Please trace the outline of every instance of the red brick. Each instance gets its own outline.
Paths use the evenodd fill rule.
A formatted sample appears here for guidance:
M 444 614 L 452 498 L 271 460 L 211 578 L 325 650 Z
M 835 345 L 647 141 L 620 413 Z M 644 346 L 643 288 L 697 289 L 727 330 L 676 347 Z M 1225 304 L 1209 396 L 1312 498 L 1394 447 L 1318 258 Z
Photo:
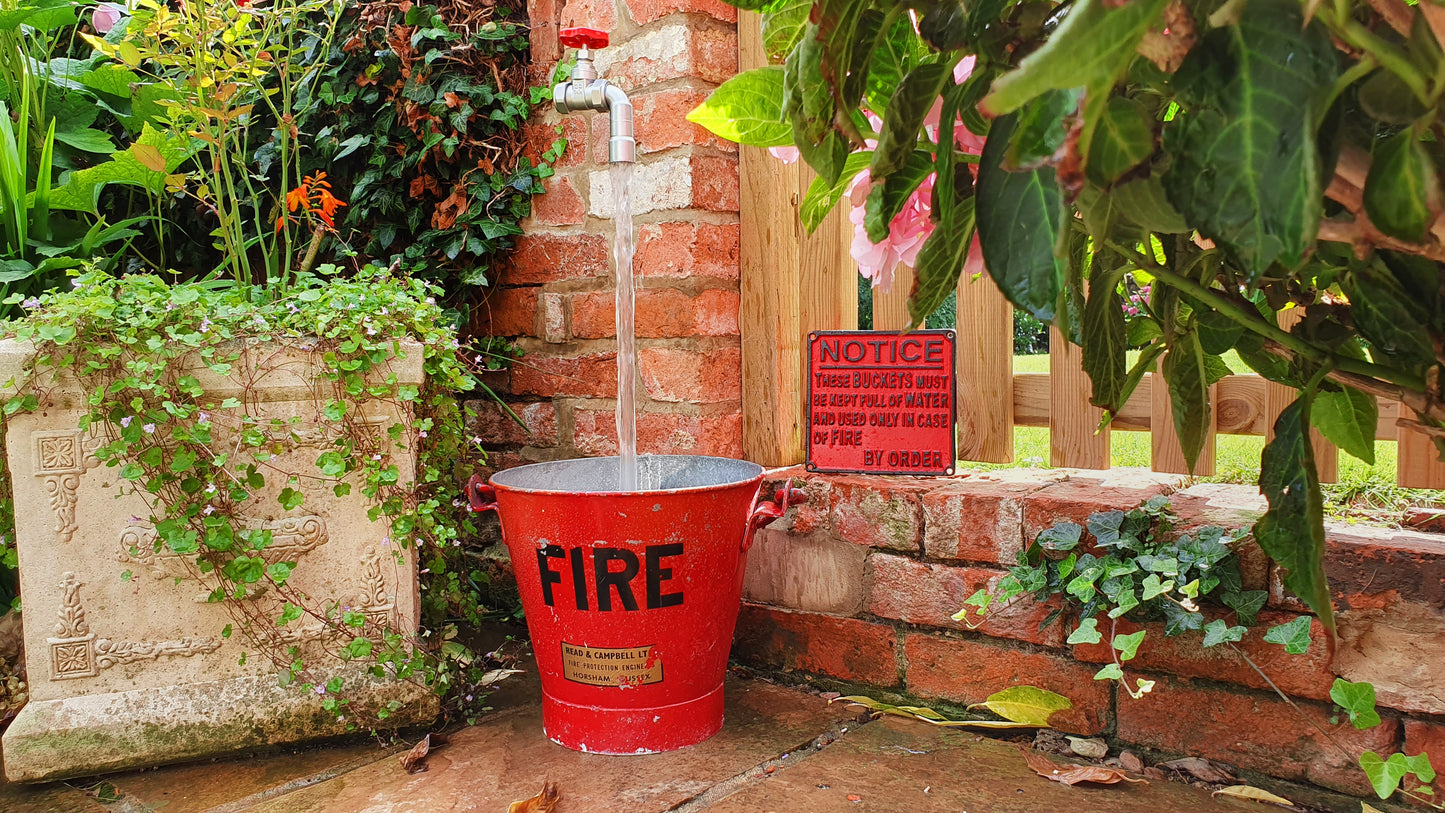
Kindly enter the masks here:
M 581 225 L 585 219 L 585 207 L 581 197 L 568 177 L 564 176 L 554 176 L 544 182 L 545 192 L 532 198 L 532 207 L 531 218 L 534 223 L 549 226 Z
M 1429 755 L 1432 767 L 1437 771 L 1437 779 L 1433 785 L 1436 800 L 1445 799 L 1445 725 L 1407 719 L 1404 723 L 1405 746 L 1404 753 L 1410 756 L 1424 753 Z
M 924 549 L 927 555 L 934 558 L 971 560 L 1012 566 L 1024 543 L 1021 521 L 1024 497 L 1043 487 L 1043 483 L 1030 480 L 1001 480 L 988 475 L 976 475 L 951 480 L 922 496 L 925 521 Z
M 639 353 L 643 379 L 648 396 L 656 400 L 670 402 L 709 403 L 738 400 L 741 395 L 741 353 L 737 347 L 701 351 L 670 349 L 647 349 Z
M 1257 689 L 1270 689 L 1269 684 L 1233 649 L 1223 644 L 1208 648 L 1202 647 L 1203 633 L 1193 632 L 1173 637 L 1165 636 L 1163 622 L 1139 624 L 1119 619 L 1114 635 L 1127 635 L 1142 629 L 1147 630 L 1144 642 L 1133 660 L 1124 664 L 1125 668 L 1156 671 L 1182 676 L 1229 682 Z M 1300 655 L 1287 654 L 1281 645 L 1264 642 L 1263 637 L 1269 628 L 1295 619 L 1296 615 L 1269 611 L 1260 614 L 1258 625 L 1249 629 L 1243 640 L 1236 645 L 1282 690 L 1293 696 L 1327 701 L 1334 678 L 1323 628 L 1317 620 L 1312 620 L 1311 630 L 1312 642 L 1308 651 Z M 1075 646 L 1074 657 L 1084 662 L 1105 663 L 1114 661 L 1109 641 L 1110 619 L 1100 615 L 1098 628 L 1105 638 L 1099 644 Z M 1223 616 L 1232 623 L 1233 616 Z
M 1329 528 L 1325 559 L 1326 573 L 1340 610 L 1384 608 L 1398 601 L 1417 603 L 1445 613 L 1445 535 L 1379 529 Z
M 1386 718 L 1381 725 L 1359 732 L 1340 714 L 1338 724 L 1330 721 L 1337 717 L 1331 708 L 1303 701 L 1293 707 L 1271 694 L 1236 692 L 1184 679 L 1163 678 L 1143 699 L 1134 700 L 1121 693 L 1117 711 L 1118 739 L 1126 743 L 1215 760 L 1284 779 L 1308 781 L 1356 795 L 1369 794 L 1369 786 L 1355 759 L 1364 749 L 1384 753 L 1392 751 L 1400 731 L 1399 719 Z M 1331 735 L 1328 740 L 1315 726 Z
M 895 630 L 890 626 L 855 619 L 791 612 L 744 603 L 739 619 L 733 645 L 733 656 L 746 663 L 763 668 L 802 672 L 882 687 L 896 686 L 899 682 Z
M 738 224 L 714 224 L 687 222 L 665 222 L 641 225 L 638 230 L 638 242 L 634 263 L 639 273 L 652 277 L 712 277 L 735 280 L 739 277 L 740 234 Z
M 641 412 L 637 418 L 638 450 L 647 454 L 689 454 L 742 458 L 741 412 L 735 411 L 719 415 L 697 416 L 668 413 Z M 612 410 L 596 410 L 579 408 L 574 411 L 575 425 L 575 442 L 580 452 L 587 455 L 610 455 L 618 453 L 615 414 Z
M 501 275 L 501 281 L 510 284 L 540 284 L 572 279 L 610 276 L 610 244 L 606 237 L 594 234 L 551 232 L 533 232 L 518 237 L 516 249 L 508 259 Z
M 616 30 L 617 14 L 617 7 L 614 0 L 566 0 L 560 15 L 561 28 L 574 27 L 586 27 L 610 32 Z
M 762 489 L 763 494 L 773 494 L 791 480 L 793 488 L 804 490 L 807 496 L 807 501 L 791 509 L 785 517 L 774 522 L 769 527 L 774 529 L 787 531 L 794 534 L 807 534 L 830 527 L 831 503 L 831 476 L 810 475 L 801 465 L 769 472 Z
M 533 395 L 545 397 L 560 395 L 579 397 L 617 397 L 616 353 L 610 352 L 576 357 L 545 357 L 529 355 L 512 369 L 512 391 L 518 395 Z
M 674 79 L 696 78 L 718 85 L 735 75 L 738 69 L 737 34 L 733 27 L 691 28 L 679 32 L 667 30 L 675 27 L 666 24 L 661 31 L 655 30 L 635 36 L 627 42 L 614 43 L 612 54 L 608 55 L 599 69 L 608 79 L 633 93 L 652 85 Z M 680 49 L 676 47 L 675 35 L 683 38 Z M 667 53 L 654 53 L 648 49 L 661 49 Z
M 635 317 L 636 336 L 643 338 L 683 338 L 693 336 L 738 335 L 738 293 L 731 291 L 706 290 L 693 297 L 678 288 L 641 289 L 636 294 Z M 615 293 L 607 290 L 575 295 L 572 302 L 573 333 L 577 338 L 604 338 L 615 336 Z
M 587 120 L 580 116 L 564 116 L 550 112 L 539 120 L 534 119 L 523 127 L 524 142 L 523 155 L 529 158 L 535 166 L 544 162 L 543 154 L 551 150 L 554 143 L 559 139 L 565 139 L 567 143 L 563 153 L 552 166 L 558 170 L 583 164 L 587 156 Z
M 1138 506 L 1152 497 L 1166 492 L 1170 481 L 1179 479 L 1175 476 L 1133 472 L 1121 473 L 1090 472 L 1086 474 L 1076 473 L 1064 480 L 1033 493 L 1025 499 L 1023 519 L 1026 538 L 1031 541 L 1042 531 L 1061 521 L 1071 521 L 1085 527 L 1088 516 L 1094 513 L 1115 510 L 1127 511 Z
M 835 536 L 860 545 L 917 553 L 921 551 L 923 532 L 923 512 L 919 495 L 928 491 L 927 486 L 915 485 L 885 477 L 844 475 L 831 477 L 830 502 L 832 532 Z
M 520 288 L 492 288 L 486 299 L 474 309 L 471 328 L 472 334 L 499 337 L 536 336 L 536 317 L 539 289 L 533 287 Z
M 755 534 L 748 554 L 743 593 L 745 600 L 802 612 L 855 617 L 863 608 L 867 593 L 866 583 L 868 550 L 825 535 L 798 536 L 770 528 L 762 528 Z
M 524 426 L 519 426 L 494 399 L 467 402 L 476 414 L 468 419 L 469 432 L 488 446 L 503 444 L 542 446 L 555 446 L 558 440 L 555 406 L 550 402 L 517 403 L 508 405 L 523 422 Z
M 687 120 L 686 115 L 709 97 L 711 90 L 702 88 L 674 88 L 637 94 L 631 98 L 634 104 L 634 130 L 639 154 L 650 154 L 682 146 L 704 146 L 728 153 L 737 153 L 737 144 L 718 137 L 706 129 Z M 591 153 L 595 162 L 602 163 L 607 161 L 610 135 L 610 123 L 605 116 L 597 116 L 592 120 L 591 135 Z
M 626 0 L 626 5 L 634 23 L 638 25 L 643 25 L 673 13 L 698 13 L 705 14 L 724 22 L 736 22 L 737 16 L 736 9 L 718 0 Z
M 996 645 L 990 641 L 952 638 L 923 634 L 908 634 L 905 640 L 906 686 L 909 692 L 926 697 L 936 697 L 963 704 L 983 702 L 988 696 L 1012 686 L 1029 685 L 1058 693 L 1072 701 L 1072 708 L 1054 714 L 1050 721 L 1054 727 L 1067 732 L 1091 735 L 1106 731 L 1110 721 L 1111 689 L 1104 682 L 1092 680 L 1093 670 L 1066 658 Z
M 738 162 L 734 156 L 693 156 L 691 161 L 693 204 L 695 208 L 707 211 L 732 213 L 739 211 L 740 189 Z
M 528 0 L 527 7 L 530 27 L 529 38 L 531 55 L 534 67 L 556 62 L 560 58 L 561 50 L 556 22 L 558 18 L 560 0 Z
M 963 630 L 971 629 L 968 625 L 952 619 L 952 614 L 963 607 L 963 601 L 979 589 L 992 589 L 1005 572 L 986 568 L 958 567 L 925 563 L 904 557 L 875 553 L 869 559 L 872 574 L 868 612 L 877 616 L 909 623 Z M 991 612 L 976 630 L 988 636 L 1009 638 L 1054 647 L 1063 645 L 1063 623 L 1057 620 L 1041 631 L 1040 624 L 1058 606 L 1058 602 L 1039 603 L 1023 596 L 1004 609 Z

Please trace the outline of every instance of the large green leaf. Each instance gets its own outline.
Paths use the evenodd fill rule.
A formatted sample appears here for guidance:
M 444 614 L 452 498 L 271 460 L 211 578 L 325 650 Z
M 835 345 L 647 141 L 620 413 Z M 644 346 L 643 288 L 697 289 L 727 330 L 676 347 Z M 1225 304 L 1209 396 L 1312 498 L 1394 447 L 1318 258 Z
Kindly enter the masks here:
M 877 45 L 873 52 L 868 71 L 865 89 L 865 99 L 869 109 L 880 115 L 885 111 L 889 100 L 897 89 L 903 77 L 916 67 L 923 55 L 918 40 L 913 31 L 911 18 L 903 14 L 894 24 L 893 28 Z
M 1262 454 L 1259 486 L 1268 502 L 1268 512 L 1254 525 L 1254 535 L 1264 552 L 1284 569 L 1283 585 L 1304 601 L 1332 635 L 1335 628 L 1331 599 L 1323 565 L 1324 545 L 1323 506 L 1314 454 L 1309 437 L 1310 393 L 1303 394 L 1280 414 L 1274 426 L 1275 435 Z
M 881 20 L 873 25 L 871 30 L 861 23 L 871 4 L 871 0 L 816 0 L 810 19 L 818 23 L 817 35 L 822 44 L 822 61 L 820 66 L 823 78 L 835 99 L 847 100 L 850 106 L 862 97 L 866 76 L 857 63 L 858 58 L 865 63 L 871 52 Z
M 836 180 L 830 183 L 819 177 L 813 180 L 800 206 L 800 218 L 808 233 L 812 233 L 835 206 L 841 201 L 854 178 L 870 164 L 872 155 L 871 151 L 861 151 L 848 155 L 844 167 Z
M 869 239 L 875 243 L 880 243 L 888 238 L 892 221 L 919 186 L 934 170 L 934 156 L 925 150 L 915 150 L 904 166 L 882 177 L 882 183 L 874 183 L 866 200 L 865 225 Z
M 109 135 L 102 131 L 91 128 L 83 128 L 74 130 L 67 130 L 57 129 L 55 133 L 55 140 L 82 151 L 96 153 L 107 153 L 115 151 L 115 145 L 110 139 Z
M 1209 389 L 1211 372 L 1206 361 L 1209 357 L 1203 351 L 1196 332 L 1190 330 L 1170 343 L 1162 366 L 1163 376 L 1168 385 L 1171 398 L 1173 423 L 1188 467 L 1192 472 L 1208 435 L 1210 415 Z
M 768 13 L 774 12 L 788 5 L 789 0 L 723 0 L 730 5 L 741 10 Z
M 1425 309 L 1424 303 L 1411 296 L 1395 277 L 1385 269 L 1373 264 L 1367 264 L 1352 270 L 1345 280 L 1345 291 L 1352 305 L 1351 314 L 1356 327 L 1376 353 L 1381 353 L 1395 364 L 1421 369 L 1435 361 L 1433 344 L 1426 326 L 1431 316 Z
M 1441 191 L 1435 167 L 1427 151 L 1412 129 L 1408 128 L 1377 144 L 1363 192 L 1364 207 L 1374 225 L 1386 234 L 1411 242 L 1421 242 L 1440 207 Z
M 790 0 L 781 7 L 774 11 L 764 14 L 762 20 L 762 34 L 764 50 L 770 59 L 781 62 L 799 41 L 808 22 L 809 15 L 813 5 L 811 0 Z
M 1241 261 L 1248 281 L 1255 282 L 1276 260 L 1288 266 L 1298 265 L 1315 242 L 1322 210 L 1321 168 L 1315 140 L 1315 123 L 1337 73 L 1337 52 L 1318 20 L 1305 26 L 1299 4 L 1293 0 L 1248 0 L 1234 22 L 1211 31 L 1192 49 L 1174 79 L 1182 111 L 1164 127 L 1164 147 L 1174 160 L 1164 178 L 1164 186 L 1176 208 L 1206 236 L 1227 247 Z
M 1128 377 L 1126 328 L 1122 299 L 1117 290 L 1125 270 L 1121 267 L 1111 272 L 1102 273 L 1097 269 L 1091 280 L 1082 327 L 1082 366 L 1092 381 L 1092 393 L 1090 403 L 1114 412 L 1118 411 L 1126 397 L 1123 393 Z
M 908 302 L 911 326 L 923 326 L 927 318 L 956 287 L 971 245 L 976 224 L 976 201 L 967 185 L 967 175 L 959 172 L 954 149 L 939 149 L 934 169 L 937 175 L 934 190 L 934 197 L 937 207 L 935 228 L 919 252 L 915 266 L 915 283 Z M 949 90 L 941 110 L 939 144 L 952 146 L 957 110 L 970 91 L 964 86 L 955 86 Z
M 1077 111 L 1083 93 L 1077 89 L 1045 92 L 1018 111 L 1018 123 L 1010 142 L 1006 160 L 1010 169 L 1030 168 L 1052 162 L 1056 153 L 1064 144 L 1070 129 L 1068 121 Z
M 16 7 L 0 11 L 0 30 L 13 31 L 23 24 L 41 31 L 49 31 L 76 23 L 79 5 L 71 0 L 32 0 L 18 4 Z
M 946 81 L 951 81 L 951 65 L 928 63 L 916 67 L 906 75 L 889 102 L 870 169 L 871 176 L 876 179 L 882 179 L 903 168 L 913 154 L 918 143 L 924 120 L 943 89 Z
M 784 101 L 783 111 L 793 128 L 793 140 L 805 160 L 826 183 L 835 183 L 843 168 L 849 151 L 849 144 L 835 131 L 834 122 L 837 106 L 822 73 L 823 47 L 818 38 L 818 26 L 810 23 L 798 45 L 790 54 L 785 64 Z
M 1151 119 L 1140 103 L 1124 97 L 1112 97 L 1108 101 L 1093 138 L 1087 158 L 1086 173 L 1090 180 L 1101 186 L 1108 187 L 1123 175 L 1149 158 L 1154 150 L 1154 136 Z
M 1169 201 L 1162 182 L 1156 174 L 1148 177 L 1127 182 L 1115 187 L 1108 196 L 1118 213 L 1131 222 L 1153 232 L 1177 234 L 1191 231 L 1183 217 Z
M 1339 392 L 1320 392 L 1316 395 L 1311 411 L 1311 422 L 1330 441 L 1343 450 L 1370 465 L 1375 463 L 1374 444 L 1378 420 L 1378 407 L 1375 397 L 1350 387 L 1345 387 Z
M 687 114 L 688 120 L 729 141 L 760 147 L 788 146 L 792 144 L 792 126 L 783 115 L 784 69 L 778 66 L 766 66 L 741 73 L 729 79 L 715 89 L 706 100 Z
M 1135 49 L 1145 32 L 1158 21 L 1169 0 L 1135 0 L 1123 4 L 1100 0 L 1080 0 L 1044 45 L 1022 60 L 1018 68 L 998 79 L 983 103 L 987 110 L 996 115 L 1011 113 L 1047 90 L 1059 90 L 1082 87 L 1111 86 L 1133 58 Z
M 144 187 L 157 194 L 164 189 L 164 173 L 151 170 L 140 163 L 133 149 L 122 149 L 112 154 L 111 160 L 97 166 L 75 171 L 69 175 L 67 184 L 52 191 L 50 208 L 97 213 L 97 202 L 100 191 L 106 184 L 115 183 Z M 191 146 L 146 124 L 136 144 L 154 148 L 165 161 L 166 172 L 173 172 L 194 151 Z
M 1017 123 L 1017 115 L 1011 114 L 994 121 L 979 163 L 976 210 L 978 234 L 988 272 L 1005 296 L 1017 307 L 1045 322 L 1053 321 L 1064 276 L 1064 261 L 1054 253 L 1062 218 L 1062 201 L 1052 168 L 1046 167 L 1010 173 L 1004 166 L 1008 144 Z
M 132 85 L 141 81 L 140 76 L 125 66 L 113 63 L 105 63 L 83 73 L 78 78 L 80 84 L 94 91 L 108 94 L 123 98 L 129 98 L 132 93 Z

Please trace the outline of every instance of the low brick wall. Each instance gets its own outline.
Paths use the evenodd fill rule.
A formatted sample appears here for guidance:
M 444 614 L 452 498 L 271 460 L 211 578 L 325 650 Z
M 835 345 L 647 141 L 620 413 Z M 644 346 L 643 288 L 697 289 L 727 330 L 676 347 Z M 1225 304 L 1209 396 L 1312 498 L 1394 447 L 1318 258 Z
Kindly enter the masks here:
M 1359 752 L 1428 751 L 1436 767 L 1445 767 L 1445 536 L 1350 526 L 1330 526 L 1326 568 L 1336 595 L 1340 636 L 1332 658 L 1317 620 L 1310 650 L 1297 657 L 1261 640 L 1265 630 L 1307 611 L 1281 587 L 1277 571 L 1251 542 L 1241 553 L 1245 589 L 1268 589 L 1271 596 L 1259 622 L 1239 645 L 1300 710 L 1283 701 L 1246 662 L 1226 646 L 1203 649 L 1198 634 L 1168 640 L 1157 623 L 1125 674 L 1159 681 L 1153 692 L 1138 701 L 1093 675 L 1110 657 L 1107 645 L 1069 646 L 1063 642 L 1078 620 L 1066 616 L 1042 631 L 1038 624 L 1055 608 L 1023 599 L 975 630 L 949 618 L 972 592 L 1001 578 L 1027 541 L 1059 520 L 1080 522 L 1093 512 L 1134 507 L 1155 494 L 1169 494 L 1182 527 L 1207 524 L 1235 527 L 1251 524 L 1265 506 L 1254 487 L 1205 484 L 1179 490 L 1180 478 L 1129 470 L 1086 472 L 1010 470 L 941 478 L 811 475 L 799 468 L 777 472 L 809 491 L 810 502 L 759 534 L 750 556 L 734 657 L 759 669 L 791 672 L 959 704 L 975 703 L 1010 685 L 1036 685 L 1070 697 L 1074 708 L 1054 717 L 1057 728 L 1165 753 L 1200 756 L 1265 774 L 1364 796 L 1370 787 L 1354 761 Z M 1374 683 L 1384 724 L 1358 732 L 1335 710 L 1327 695 L 1335 676 Z M 1120 634 L 1138 629 L 1121 621 Z M 1321 728 L 1349 753 L 1331 745 Z

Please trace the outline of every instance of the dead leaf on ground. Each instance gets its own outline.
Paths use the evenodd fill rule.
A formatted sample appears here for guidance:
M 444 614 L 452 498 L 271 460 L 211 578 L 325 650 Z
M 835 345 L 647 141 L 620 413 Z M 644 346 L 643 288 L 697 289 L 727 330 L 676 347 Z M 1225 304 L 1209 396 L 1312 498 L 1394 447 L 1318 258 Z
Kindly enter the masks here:
M 431 735 L 428 734 L 404 755 L 401 760 L 402 766 L 406 772 L 412 774 L 427 771 L 425 760 L 430 750 L 431 744 Z
M 1128 771 L 1135 773 L 1141 773 L 1144 769 L 1144 765 L 1141 758 L 1134 752 L 1126 750 L 1119 755 L 1121 767 Z
M 509 807 L 507 813 L 553 813 L 560 800 L 560 792 L 557 784 L 545 779 L 542 791 L 529 799 L 512 802 Z
M 1222 784 L 1232 784 L 1238 782 L 1236 775 L 1226 766 L 1196 757 L 1189 757 L 1156 764 L 1158 768 L 1172 770 L 1192 776 L 1197 779 L 1207 782 Z
M 1048 758 L 1023 746 L 1018 747 L 1029 767 L 1039 775 L 1047 779 L 1071 786 L 1079 783 L 1114 784 L 1124 782 L 1148 784 L 1147 780 L 1130 778 L 1122 769 L 1100 766 L 1082 766 L 1056 763 Z
M 1229 786 L 1212 792 L 1213 797 L 1225 796 L 1246 799 L 1293 808 L 1293 803 L 1285 798 L 1256 787 L 1245 785 Z
M 1108 747 L 1102 738 L 1087 738 L 1068 736 L 1067 740 L 1073 753 L 1086 758 L 1095 759 L 1105 757 L 1108 752 Z

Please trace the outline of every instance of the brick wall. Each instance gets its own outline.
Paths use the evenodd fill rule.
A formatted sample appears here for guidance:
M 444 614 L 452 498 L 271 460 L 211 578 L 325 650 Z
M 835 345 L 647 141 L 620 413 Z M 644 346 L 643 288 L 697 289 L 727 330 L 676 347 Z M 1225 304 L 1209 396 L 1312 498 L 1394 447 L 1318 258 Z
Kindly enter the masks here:
M 974 703 L 1012 684 L 1034 684 L 1070 697 L 1074 708 L 1053 718 L 1056 726 L 1071 733 L 1107 735 L 1112 741 L 1174 755 L 1203 756 L 1244 769 L 1360 795 L 1370 790 L 1354 759 L 1361 750 L 1430 752 L 1437 766 L 1445 765 L 1445 541 L 1437 535 L 1340 526 L 1330 528 L 1326 567 L 1336 594 L 1340 639 L 1332 658 L 1317 620 L 1311 649 L 1298 657 L 1262 640 L 1264 630 L 1305 612 L 1299 601 L 1284 591 L 1269 561 L 1252 545 L 1241 551 L 1246 589 L 1270 589 L 1270 603 L 1240 646 L 1300 710 L 1280 699 L 1254 669 L 1228 647 L 1201 648 L 1198 636 L 1165 639 L 1161 624 L 1153 624 L 1137 658 L 1125 664 L 1128 677 L 1159 681 L 1153 692 L 1138 701 L 1092 675 L 1111 658 L 1106 645 L 1070 646 L 1063 642 L 1078 620 L 1066 617 L 1040 630 L 1054 606 L 1021 601 L 974 630 L 950 618 L 970 593 L 999 579 L 1026 541 L 1061 519 L 1081 522 L 1094 511 L 1132 508 L 1155 494 L 1168 492 L 1185 525 L 1212 524 L 1234 527 L 1250 524 L 1264 505 L 1253 487 L 1201 485 L 1175 492 L 1177 480 L 1130 470 L 1109 473 L 1008 470 L 934 479 L 812 475 L 795 468 L 775 475 L 793 477 L 810 493 L 810 502 L 759 534 L 751 552 L 733 656 L 757 668 L 794 673 L 960 704 Z M 1376 684 L 1384 725 L 1361 732 L 1334 712 L 1328 690 L 1337 675 Z M 1328 732 L 1349 754 L 1332 746 L 1316 726 Z M 1121 621 L 1121 635 L 1139 628 Z
M 640 452 L 741 456 L 737 147 L 684 120 L 687 112 L 737 69 L 736 10 L 716 0 L 531 0 L 533 83 L 546 86 L 562 51 L 556 40 L 558 28 L 579 25 L 610 31 L 612 44 L 594 57 L 601 76 L 627 91 L 634 104 L 638 156 L 633 187 L 638 283 L 636 314 L 640 372 L 637 385 Z M 606 156 L 609 131 L 606 113 L 560 116 L 549 107 L 527 125 L 528 154 L 536 158 L 562 136 L 569 144 L 535 206 L 516 251 L 498 274 L 473 330 L 481 333 L 515 338 L 526 354 L 509 373 L 487 383 L 502 392 L 527 426 L 518 428 L 494 403 L 478 400 L 475 433 L 489 450 L 493 468 L 544 460 L 615 453 L 616 350 L 612 246 L 614 226 Z

